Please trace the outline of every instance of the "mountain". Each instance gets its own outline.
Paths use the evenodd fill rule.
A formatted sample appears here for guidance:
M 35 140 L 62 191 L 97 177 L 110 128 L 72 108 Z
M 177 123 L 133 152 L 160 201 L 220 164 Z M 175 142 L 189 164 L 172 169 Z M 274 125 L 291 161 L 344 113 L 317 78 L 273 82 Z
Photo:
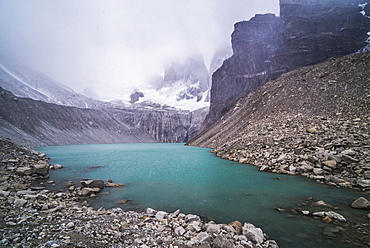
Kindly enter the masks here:
M 258 166 L 260 170 L 288 174 L 297 174 L 308 177 L 318 182 L 340 187 L 358 188 L 364 191 L 370 191 L 369 160 L 370 132 L 370 52 L 365 52 L 329 60 L 313 66 L 304 67 L 284 74 L 275 80 L 269 82 L 246 97 L 239 100 L 234 107 L 208 130 L 204 132 L 188 143 L 190 145 L 213 148 L 215 153 L 222 158 Z
M 92 107 L 96 107 L 101 104 L 93 99 L 77 93 L 71 89 L 41 73 L 19 64 L 13 63 L 6 63 L 2 62 L 0 65 L 0 87 L 10 91 L 15 95 L 19 97 L 31 98 L 31 99 L 68 106 L 74 106 L 83 108 Z
M 209 109 L 198 104 L 194 111 L 178 109 L 148 102 L 142 102 L 135 104 L 125 104 L 121 102 L 101 102 L 77 93 L 60 83 L 40 73 L 18 64 L 9 64 L 1 63 L 0 68 L 0 87 L 10 91 L 16 96 L 3 99 L 2 107 L 9 106 L 8 110 L 3 110 L 0 116 L 4 122 L 1 128 L 4 135 L 11 138 L 16 137 L 21 141 L 21 132 L 34 145 L 46 145 L 90 143 L 143 142 L 186 142 L 195 137 Z M 95 113 L 93 123 L 106 123 L 97 127 L 84 130 L 75 129 L 74 122 L 81 126 L 85 125 L 81 118 L 89 119 L 92 112 Z M 37 102 L 32 105 L 37 110 L 32 110 L 24 104 L 13 106 L 13 99 L 23 99 L 19 102 L 30 101 L 29 97 Z M 56 134 L 65 132 L 57 129 L 61 126 L 68 128 L 68 133 L 62 137 L 55 137 Z M 121 136 L 113 137 L 114 133 L 108 130 L 122 130 Z M 48 119 L 54 116 L 61 122 L 57 125 Z M 48 116 L 42 112 L 48 112 L 61 111 L 61 113 L 52 113 Z M 92 89 L 86 89 L 85 92 L 94 95 Z M 103 137 L 104 128 L 108 128 L 106 137 Z M 32 111 L 32 118 L 39 118 L 39 121 L 29 119 Z M 77 107 L 78 109 L 63 108 L 63 106 Z M 50 130 L 46 130 L 46 123 L 50 123 Z M 114 126 L 108 125 L 107 121 L 117 124 Z M 48 105 L 44 103 L 53 103 L 61 106 Z M 29 130 L 28 125 L 32 125 L 33 129 Z M 143 94 L 137 93 L 139 99 Z M 59 117 L 64 114 L 65 120 Z M 19 122 L 25 123 L 19 127 Z M 95 137 L 91 132 L 96 132 Z M 47 136 L 54 140 L 49 140 Z
M 17 97 L 7 90 L 0 88 L 0 135 L 11 139 L 20 144 L 31 146 L 57 145 L 109 143 L 157 142 L 156 140 L 148 134 L 141 131 L 114 117 L 108 112 L 103 110 L 65 106 L 24 98 Z
M 212 80 L 210 110 L 207 116 L 202 131 L 209 127 L 232 107 L 240 97 L 258 88 L 267 81 L 270 70 L 272 60 L 276 52 L 277 46 L 277 38 L 281 28 L 280 18 L 272 14 L 266 14 L 264 15 L 257 15 L 249 21 L 243 21 L 235 24 L 232 36 L 232 41 L 233 55 L 224 61 L 221 67 L 212 74 Z
M 370 69 L 370 52 L 366 52 L 333 59 L 323 63 L 298 69 L 284 74 L 277 79 L 267 83 L 259 89 L 239 100 L 234 107 L 208 130 L 189 142 L 190 145 L 213 148 L 220 147 L 243 147 L 248 141 L 243 140 L 243 135 L 248 135 L 248 131 L 253 131 L 256 136 L 260 132 L 261 136 L 268 135 L 267 131 L 275 131 L 283 127 L 278 126 L 272 130 L 266 126 L 276 124 L 272 119 L 287 119 L 287 115 L 294 119 L 300 117 L 311 117 L 320 116 L 319 121 L 326 118 L 335 119 L 341 118 L 352 119 L 360 117 L 365 120 L 370 114 Z M 311 123 L 307 121 L 305 125 L 309 127 Z
M 209 98 L 207 98 L 210 89 L 209 74 L 202 55 L 194 55 L 181 60 L 172 62 L 165 68 L 164 77 L 157 75 L 148 78 L 144 85 L 134 88 L 127 99 L 132 104 L 146 104 L 150 105 L 157 104 L 184 110 L 194 110 L 210 106 L 209 105 Z
M 221 67 L 212 75 L 212 81 L 210 111 L 206 118 L 201 130 L 205 131 L 231 109 L 239 99 L 258 89 L 268 81 L 276 78 L 283 73 L 302 67 L 322 62 L 330 58 L 341 56 L 362 50 L 368 45 L 370 21 L 369 16 L 369 1 L 347 0 L 334 1 L 330 0 L 280 0 L 280 18 L 271 14 L 257 15 L 248 21 L 243 21 L 235 24 L 232 40 L 233 55 L 225 61 Z

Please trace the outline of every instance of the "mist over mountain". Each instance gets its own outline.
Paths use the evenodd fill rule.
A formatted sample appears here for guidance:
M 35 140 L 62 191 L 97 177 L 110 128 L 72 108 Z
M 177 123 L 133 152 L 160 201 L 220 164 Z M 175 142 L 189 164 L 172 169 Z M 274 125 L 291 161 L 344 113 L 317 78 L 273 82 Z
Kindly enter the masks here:
M 136 87 L 131 93 L 129 98 L 131 103 L 142 104 L 154 104 L 165 105 L 179 109 L 190 110 L 194 110 L 210 106 L 209 105 L 209 98 L 206 97 L 209 95 L 210 85 L 209 72 L 204 62 L 203 55 L 198 54 L 172 62 L 166 66 L 163 77 L 158 75 L 153 75 L 148 78 L 146 83 L 141 86 Z
M 58 82 L 43 74 L 18 63 L 0 62 L 0 87 L 10 91 L 16 96 L 30 98 L 36 100 L 68 106 L 74 106 L 83 108 L 94 107 L 100 104 L 100 103 L 93 99 L 77 93 L 68 87 Z

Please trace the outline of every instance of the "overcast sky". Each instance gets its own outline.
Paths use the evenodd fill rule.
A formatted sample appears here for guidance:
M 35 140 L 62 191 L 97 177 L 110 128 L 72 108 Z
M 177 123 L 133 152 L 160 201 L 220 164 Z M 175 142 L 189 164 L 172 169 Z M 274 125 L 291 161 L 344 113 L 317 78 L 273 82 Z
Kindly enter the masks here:
M 185 57 L 190 54 L 199 52 L 203 54 L 208 67 L 214 51 L 219 48 L 230 44 L 230 37 L 234 23 L 243 20 L 248 20 L 257 13 L 279 13 L 278 0 L 57 0 L 0 0 L 0 58 L 12 58 L 28 65 L 79 92 L 86 87 L 92 87 L 97 93 L 106 98 L 117 98 L 124 87 L 142 84 L 146 76 L 154 73 L 163 75 L 164 65 L 172 60 Z

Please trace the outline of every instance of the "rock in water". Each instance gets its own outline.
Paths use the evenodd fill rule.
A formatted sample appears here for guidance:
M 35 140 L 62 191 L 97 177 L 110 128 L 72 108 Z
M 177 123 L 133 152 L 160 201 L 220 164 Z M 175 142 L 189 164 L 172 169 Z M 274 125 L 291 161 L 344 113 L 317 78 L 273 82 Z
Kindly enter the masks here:
M 367 199 L 363 197 L 360 197 L 354 201 L 351 205 L 352 208 L 363 209 L 370 209 L 370 203 Z
M 82 181 L 80 182 L 83 187 L 90 188 L 98 188 L 103 189 L 105 186 L 104 181 L 99 179 L 100 180 L 92 180 Z

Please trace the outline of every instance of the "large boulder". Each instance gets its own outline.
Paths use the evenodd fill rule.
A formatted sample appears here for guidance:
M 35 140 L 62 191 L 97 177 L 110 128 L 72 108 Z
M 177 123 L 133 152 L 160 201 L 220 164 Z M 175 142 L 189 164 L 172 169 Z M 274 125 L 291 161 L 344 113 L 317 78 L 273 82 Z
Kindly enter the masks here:
M 104 181 L 99 179 L 97 180 L 90 180 L 82 181 L 80 182 L 82 186 L 82 187 L 89 188 L 98 188 L 103 189 L 105 186 Z
M 264 235 L 262 229 L 260 228 L 255 227 L 253 224 L 248 223 L 244 223 L 242 230 L 243 235 L 256 244 L 261 244 L 263 243 Z
M 370 203 L 367 199 L 363 197 L 360 197 L 354 201 L 351 205 L 352 208 L 365 209 L 370 209 Z
M 33 165 L 33 170 L 34 174 L 36 174 L 42 176 L 47 176 L 49 172 L 49 166 L 50 168 L 49 164 L 45 163 L 39 163 L 41 164 L 37 164 Z

